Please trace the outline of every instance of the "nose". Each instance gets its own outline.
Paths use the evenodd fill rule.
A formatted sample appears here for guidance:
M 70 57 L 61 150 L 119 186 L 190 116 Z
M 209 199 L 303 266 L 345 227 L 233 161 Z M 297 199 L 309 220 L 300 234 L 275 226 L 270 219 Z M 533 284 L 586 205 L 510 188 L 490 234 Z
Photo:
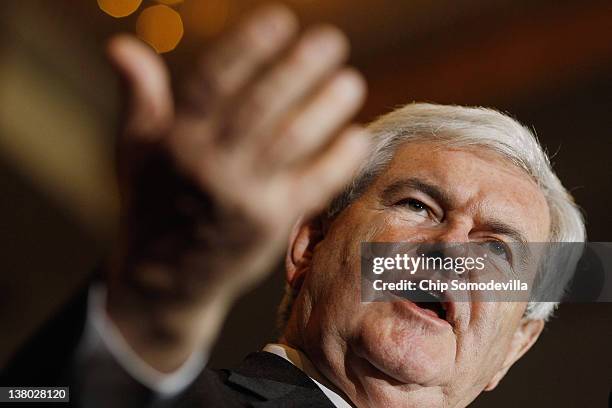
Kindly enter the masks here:
M 444 224 L 428 235 L 427 240 L 422 242 L 419 246 L 418 250 L 418 254 L 422 254 L 426 256 L 439 257 L 458 257 L 468 255 L 469 234 L 473 224 L 468 220 L 455 220 L 454 222 Z
M 428 242 L 420 244 L 417 248 L 417 254 L 421 255 L 428 258 L 439 259 L 465 257 L 469 254 L 468 242 Z

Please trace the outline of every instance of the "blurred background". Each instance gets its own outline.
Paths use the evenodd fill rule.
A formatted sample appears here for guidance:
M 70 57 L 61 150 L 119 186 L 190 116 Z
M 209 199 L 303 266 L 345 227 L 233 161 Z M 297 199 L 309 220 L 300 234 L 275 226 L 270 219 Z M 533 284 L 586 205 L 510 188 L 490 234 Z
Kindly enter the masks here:
M 116 227 L 117 197 L 113 177 L 113 145 L 121 104 L 119 83 L 103 57 L 105 39 L 117 32 L 134 32 L 163 54 L 177 76 L 187 68 L 195 55 L 256 1 L 230 0 L 22 0 L 1 2 L 0 11 L 0 266 L 0 368 L 15 349 L 80 286 L 105 254 Z M 404 0 L 294 0 L 286 2 L 297 10 L 303 23 L 326 22 L 337 24 L 349 35 L 353 48 L 351 62 L 365 74 L 369 84 L 369 99 L 359 118 L 365 122 L 406 102 L 419 101 L 491 106 L 510 113 L 535 130 L 553 157 L 556 170 L 586 213 L 590 241 L 612 241 L 612 2 L 591 0 Z M 479 398 L 472 406 L 605 407 L 612 386 L 612 304 L 564 305 L 533 350 L 513 368 L 498 389 Z M 282 294 L 283 278 L 280 270 L 235 306 L 211 360 L 213 367 L 233 365 L 274 338 L 274 312 Z

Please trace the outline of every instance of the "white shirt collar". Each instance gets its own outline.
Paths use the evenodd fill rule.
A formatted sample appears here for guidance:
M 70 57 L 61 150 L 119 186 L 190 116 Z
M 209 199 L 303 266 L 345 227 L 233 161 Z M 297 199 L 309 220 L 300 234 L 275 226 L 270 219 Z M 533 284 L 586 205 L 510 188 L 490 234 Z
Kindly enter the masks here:
M 315 382 L 315 383 L 333 404 L 337 408 L 351 408 L 351 405 L 344 400 L 339 394 L 331 389 L 332 385 L 320 374 L 305 355 L 300 351 L 283 344 L 267 344 L 262 350 L 276 355 L 283 358 L 291 363 L 302 371 Z

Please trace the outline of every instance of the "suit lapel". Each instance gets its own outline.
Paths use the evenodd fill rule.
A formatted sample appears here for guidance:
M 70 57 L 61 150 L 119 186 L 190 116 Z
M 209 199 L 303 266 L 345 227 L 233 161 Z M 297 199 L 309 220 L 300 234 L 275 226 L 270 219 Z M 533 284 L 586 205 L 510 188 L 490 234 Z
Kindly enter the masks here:
M 238 369 L 229 371 L 227 381 L 253 393 L 262 400 L 251 403 L 253 407 L 264 408 L 287 407 L 310 407 L 333 408 L 334 406 L 315 383 L 304 373 L 292 364 L 284 359 L 271 353 L 265 352 L 251 353 Z

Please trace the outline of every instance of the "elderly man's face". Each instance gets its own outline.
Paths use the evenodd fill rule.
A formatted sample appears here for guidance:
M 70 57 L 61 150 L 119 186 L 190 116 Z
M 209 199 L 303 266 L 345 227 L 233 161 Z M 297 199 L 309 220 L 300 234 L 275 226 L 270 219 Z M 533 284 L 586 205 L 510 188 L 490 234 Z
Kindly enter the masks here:
M 410 303 L 394 302 L 361 303 L 360 298 L 360 243 L 364 241 L 391 242 L 476 242 L 495 240 L 512 241 L 498 226 L 503 224 L 512 228 L 530 242 L 547 242 L 550 225 L 548 206 L 540 189 L 524 172 L 494 153 L 478 148 L 467 150 L 442 147 L 427 143 L 406 144 L 398 150 L 386 171 L 377 178 L 363 195 L 335 219 L 315 246 L 311 227 L 302 227 L 294 242 L 288 275 L 290 283 L 303 282 L 285 337 L 288 342 L 303 349 L 321 372 L 339 388 L 358 406 L 390 406 L 446 407 L 465 406 L 483 390 L 493 388 L 506 371 L 535 341 L 543 326 L 542 321 L 526 321 L 522 319 L 526 304 L 493 302 L 456 303 L 444 321 Z

